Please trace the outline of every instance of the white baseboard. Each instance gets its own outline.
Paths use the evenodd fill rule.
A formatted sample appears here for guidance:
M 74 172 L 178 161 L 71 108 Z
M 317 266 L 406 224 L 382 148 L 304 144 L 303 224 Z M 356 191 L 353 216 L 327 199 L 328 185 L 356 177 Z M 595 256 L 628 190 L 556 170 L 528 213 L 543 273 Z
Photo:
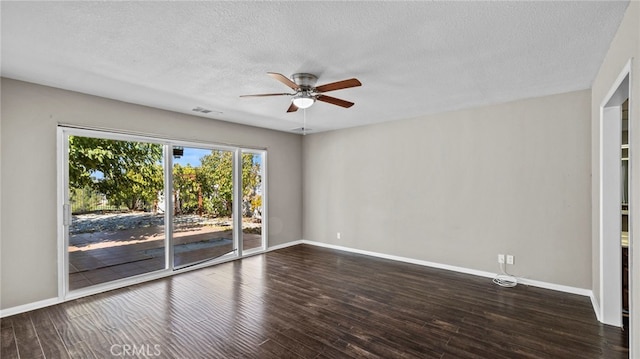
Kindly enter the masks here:
M 442 269 L 474 275 L 483 277 L 492 278 L 496 276 L 496 273 L 487 272 L 449 265 L 410 258 L 370 251 L 330 244 L 320 242 L 305 240 L 301 240 L 302 243 L 316 246 L 334 249 L 381 258 L 402 262 L 420 265 L 429 267 Z
M 519 284 L 522 284 L 551 290 L 584 296 L 588 297 L 592 297 L 592 291 L 589 289 L 580 288 L 552 283 L 539 281 L 525 278 L 517 278 Z
M 339 250 L 381 258 L 414 264 L 435 268 L 448 270 L 478 276 L 489 278 L 493 278 L 498 274 L 490 272 L 472 269 L 416 259 L 398 256 L 358 249 L 308 240 L 301 240 L 300 243 Z M 518 278 L 518 283 L 520 284 L 558 291 L 590 297 L 593 303 L 595 299 L 591 290 L 540 281 L 522 278 Z M 598 314 L 599 312 L 594 305 L 594 309 Z
M 267 248 L 267 252 L 268 252 L 285 248 L 292 246 L 301 244 L 305 243 L 304 240 L 298 240 L 290 242 L 289 242 L 273 246 L 271 246 Z
M 498 273 L 477 270 L 456 266 L 421 260 L 359 249 L 313 241 L 303 239 L 281 244 L 267 248 L 267 252 L 273 251 L 301 244 L 305 244 L 333 249 L 376 257 L 386 259 L 413 264 L 429 267 L 448 270 L 482 277 L 491 278 L 495 277 Z M 521 284 L 574 294 L 590 297 L 594 311 L 598 320 L 600 321 L 600 312 L 599 307 L 592 290 L 527 279 L 518 278 L 518 282 Z M 57 297 L 0 310 L 0 318 L 22 313 L 61 303 L 64 302 Z
M 591 293 L 590 297 L 592 304 L 596 317 L 599 322 L 602 322 L 601 317 L 601 312 L 599 304 L 593 293 Z
M 52 298 L 30 303 L 9 308 L 0 311 L 0 318 L 8 317 L 9 316 L 26 312 L 61 303 L 60 299 L 56 297 L 57 298 Z

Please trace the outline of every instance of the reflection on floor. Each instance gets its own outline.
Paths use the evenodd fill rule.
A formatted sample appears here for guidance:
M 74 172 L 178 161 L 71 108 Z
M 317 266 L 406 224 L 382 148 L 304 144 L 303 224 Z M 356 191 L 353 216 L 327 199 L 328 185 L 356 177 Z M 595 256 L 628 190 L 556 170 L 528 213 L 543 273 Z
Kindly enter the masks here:
M 589 297 L 522 285 L 512 288 L 497 287 L 487 278 L 306 245 L 298 245 L 266 253 L 127 287 L 4 318 L 0 322 L 2 343 L 0 355 L 3 359 L 16 358 L 228 358 L 437 358 L 441 359 L 506 358 L 596 358 L 621 359 L 629 357 L 628 341 L 621 329 L 598 323 Z

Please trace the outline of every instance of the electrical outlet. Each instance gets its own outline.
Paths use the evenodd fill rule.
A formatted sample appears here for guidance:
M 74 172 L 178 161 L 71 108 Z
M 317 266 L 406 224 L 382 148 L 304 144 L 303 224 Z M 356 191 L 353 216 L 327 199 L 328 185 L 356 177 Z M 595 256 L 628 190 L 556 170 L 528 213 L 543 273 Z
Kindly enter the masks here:
M 336 235 L 337 239 L 341 239 L 341 233 L 339 232 L 337 232 L 337 237 Z
M 505 262 L 505 255 L 503 254 L 498 254 L 498 263 L 500 264 L 504 264 Z
M 514 264 L 514 256 L 512 255 L 508 255 L 506 256 L 507 264 L 512 265 Z

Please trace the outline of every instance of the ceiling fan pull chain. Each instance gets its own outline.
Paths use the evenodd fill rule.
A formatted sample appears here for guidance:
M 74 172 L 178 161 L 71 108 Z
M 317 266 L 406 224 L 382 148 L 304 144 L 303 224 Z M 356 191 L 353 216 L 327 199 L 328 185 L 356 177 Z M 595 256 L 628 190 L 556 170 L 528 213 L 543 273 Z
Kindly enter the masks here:
M 306 109 L 307 108 L 303 109 L 303 136 L 307 135 L 306 134 Z

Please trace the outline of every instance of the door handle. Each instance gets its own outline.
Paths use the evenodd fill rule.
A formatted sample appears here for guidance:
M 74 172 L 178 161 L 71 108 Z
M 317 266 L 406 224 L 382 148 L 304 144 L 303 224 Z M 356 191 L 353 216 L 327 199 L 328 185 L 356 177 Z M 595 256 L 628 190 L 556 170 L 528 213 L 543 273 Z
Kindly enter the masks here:
M 63 225 L 68 226 L 72 225 L 71 224 L 71 206 L 68 204 L 64 204 L 63 207 Z

